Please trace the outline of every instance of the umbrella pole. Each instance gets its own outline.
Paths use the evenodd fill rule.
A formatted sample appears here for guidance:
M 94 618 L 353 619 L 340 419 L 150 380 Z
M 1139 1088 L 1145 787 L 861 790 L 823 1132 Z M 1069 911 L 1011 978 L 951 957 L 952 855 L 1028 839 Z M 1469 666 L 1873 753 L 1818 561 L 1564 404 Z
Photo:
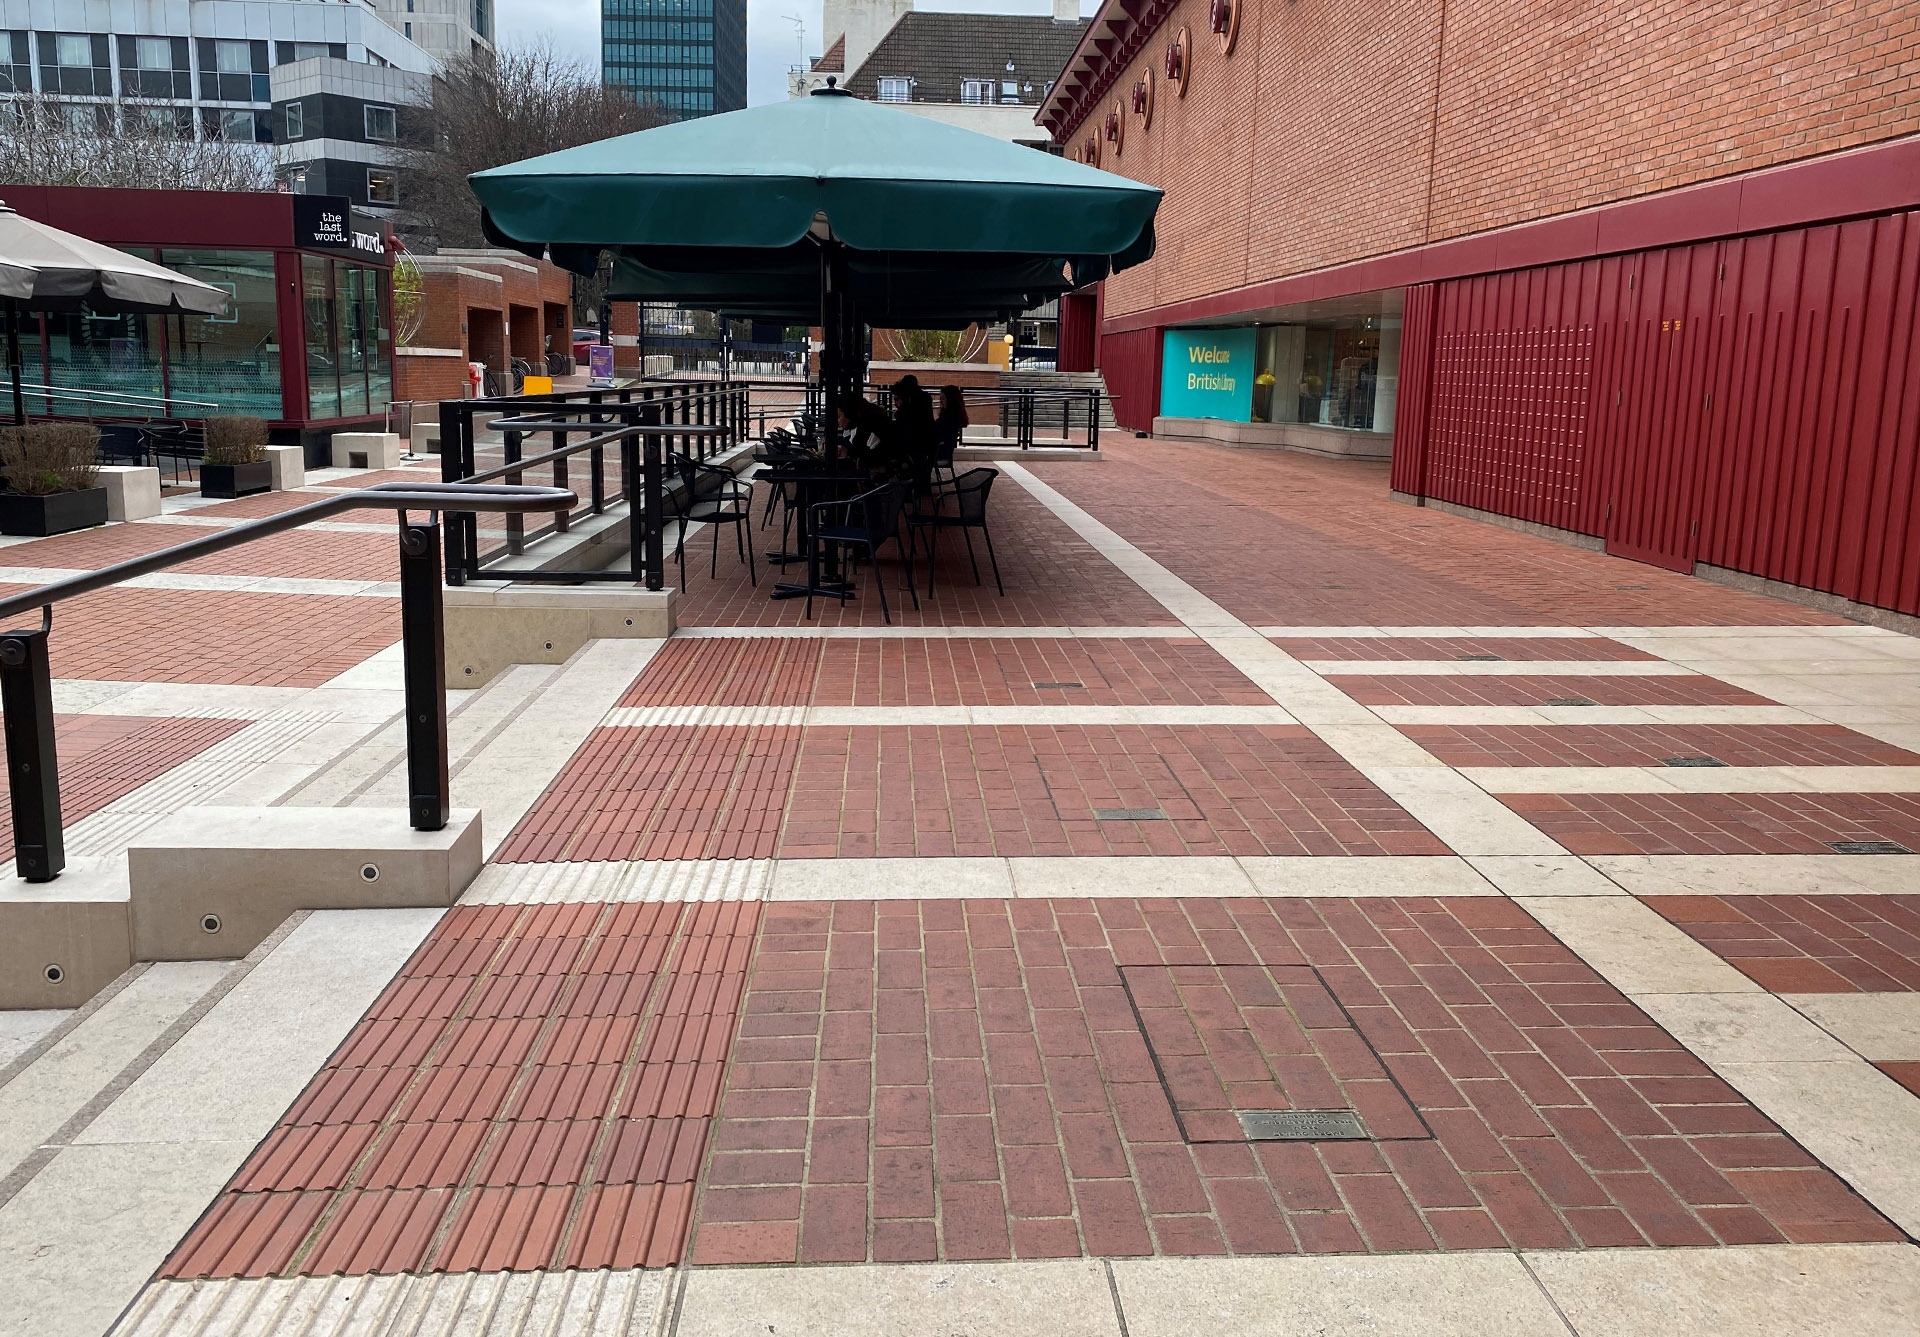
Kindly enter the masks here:
M 17 302 L 9 297 L 7 301 L 7 359 L 11 377 L 14 421 L 16 425 L 24 425 L 26 421 L 22 384 L 22 362 L 19 344 L 19 314 Z

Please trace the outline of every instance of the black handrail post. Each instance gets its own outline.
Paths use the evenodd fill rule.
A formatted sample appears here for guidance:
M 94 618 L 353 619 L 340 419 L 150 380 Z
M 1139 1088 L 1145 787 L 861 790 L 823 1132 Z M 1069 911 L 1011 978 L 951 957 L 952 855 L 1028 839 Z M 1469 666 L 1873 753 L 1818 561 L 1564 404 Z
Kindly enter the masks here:
M 564 488 L 569 486 L 568 477 L 569 473 L 568 458 L 564 456 L 552 461 L 552 481 L 554 486 Z M 570 532 L 572 516 L 570 511 L 558 513 L 555 519 L 555 531 L 562 533 Z M 555 429 L 551 434 L 553 443 L 552 448 L 556 450 L 564 449 L 568 443 L 568 431 Z
M 521 555 L 524 551 L 524 519 L 518 515 L 507 515 L 506 520 L 507 537 L 506 541 L 508 554 Z M 504 434 L 504 463 L 510 465 L 519 463 L 522 457 L 521 434 L 520 430 L 507 430 Z M 518 485 L 524 482 L 523 474 L 518 471 L 510 471 L 505 476 L 510 485 Z
M 9 632 L 0 637 L 0 712 L 3 712 L 16 867 L 25 881 L 39 883 L 54 881 L 65 865 L 47 626 L 38 629 Z
M 1089 441 L 1092 448 L 1097 450 L 1099 446 L 1099 436 L 1101 412 L 1101 392 L 1097 389 L 1090 389 L 1088 393 L 1090 397 Z
M 646 589 L 659 592 L 664 586 L 664 499 L 662 445 L 659 433 L 646 433 L 644 443 L 644 555 Z M 690 496 L 685 500 L 689 503 L 694 499 Z
M 456 400 L 442 400 L 439 406 L 441 461 L 441 480 L 446 483 L 456 483 L 466 476 L 464 469 L 465 457 L 461 442 L 462 403 Z M 462 586 L 467 578 L 464 543 L 464 525 L 457 519 L 446 528 L 446 572 L 449 583 Z
M 437 523 L 411 524 L 402 515 L 400 535 L 404 680 L 410 820 L 414 830 L 439 831 L 447 825 L 451 813 L 443 598 L 439 554 L 440 527 Z

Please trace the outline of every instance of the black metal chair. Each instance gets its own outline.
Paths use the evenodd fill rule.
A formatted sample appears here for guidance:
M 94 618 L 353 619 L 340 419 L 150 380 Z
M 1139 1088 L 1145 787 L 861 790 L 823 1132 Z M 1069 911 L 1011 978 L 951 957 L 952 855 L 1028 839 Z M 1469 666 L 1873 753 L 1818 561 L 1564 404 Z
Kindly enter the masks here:
M 709 578 L 717 578 L 717 561 L 721 526 L 733 526 L 739 554 L 748 564 L 752 583 L 757 585 L 757 574 L 751 546 L 745 538 L 751 519 L 751 484 L 743 485 L 733 471 L 724 467 L 705 463 L 675 451 L 670 460 L 680 479 L 683 493 L 674 503 L 674 519 L 678 521 L 675 556 L 683 589 L 686 583 L 684 549 L 687 527 L 693 523 L 705 523 L 712 527 L 714 538 Z M 699 492 L 702 478 L 712 478 L 718 482 L 715 490 L 704 496 Z
M 987 507 L 991 486 L 999 471 L 989 468 L 977 468 L 960 475 L 952 484 L 931 494 L 932 510 L 910 514 L 907 518 L 910 534 L 916 547 L 918 531 L 927 531 L 929 546 L 929 596 L 933 594 L 938 535 L 944 529 L 959 529 L 965 541 L 977 586 L 981 580 L 970 536 L 972 530 L 979 529 L 986 543 L 998 592 L 1005 595 L 987 523 Z
M 173 461 L 172 478 L 176 483 L 180 481 L 183 465 L 197 465 L 204 457 L 204 433 L 202 427 L 189 419 L 160 419 L 146 423 L 140 429 L 140 438 L 150 464 L 157 468 L 162 456 Z
M 885 621 L 890 625 L 891 617 L 884 590 L 885 581 L 878 562 L 878 549 L 891 540 L 906 561 L 907 585 L 916 611 L 920 608 L 915 587 L 912 547 L 900 541 L 900 523 L 907 499 L 907 488 L 893 481 L 846 500 L 817 503 L 809 508 L 812 531 L 808 553 L 807 617 L 811 620 L 813 595 L 819 587 L 820 557 L 827 546 L 843 549 L 850 558 L 862 552 L 872 567 Z M 852 597 L 851 582 L 844 591 L 829 595 L 843 600 Z

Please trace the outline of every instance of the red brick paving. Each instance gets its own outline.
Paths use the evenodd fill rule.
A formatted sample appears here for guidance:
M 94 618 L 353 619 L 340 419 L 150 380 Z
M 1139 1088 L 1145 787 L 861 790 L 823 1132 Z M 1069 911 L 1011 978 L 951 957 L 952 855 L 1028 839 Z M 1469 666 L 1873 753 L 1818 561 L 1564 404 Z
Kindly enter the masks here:
M 983 547 L 975 535 L 984 584 L 975 586 L 963 544 L 949 534 L 941 543 L 935 596 L 927 598 L 925 562 L 917 566 L 922 609 L 915 613 L 905 587 L 905 569 L 888 548 L 878 568 L 885 574 L 894 626 L 1156 626 L 1174 623 L 1162 605 L 1019 487 L 1003 477 L 993 487 L 988 514 L 1006 595 L 997 594 Z M 771 601 L 766 567 L 757 588 L 749 584 L 746 567 L 726 551 L 724 541 L 718 580 L 706 576 L 707 566 L 689 549 L 687 587 L 676 610 L 680 626 L 806 626 L 802 601 Z M 860 597 L 842 606 L 832 601 L 815 600 L 815 625 L 884 625 L 868 570 L 861 575 Z M 758 554 L 780 545 L 778 520 L 763 530 L 756 521 L 752 536 Z M 776 578 L 802 580 L 804 567 L 796 563 Z M 754 506 L 758 518 L 763 493 L 756 488 Z
M 808 728 L 778 849 L 782 857 L 1266 854 L 1443 854 L 1446 846 L 1303 726 L 1028 726 Z M 1159 809 L 1165 820 L 1101 820 L 1097 810 Z
M 1540 705 L 1579 698 L 1603 706 L 1668 705 L 1742 705 L 1773 704 L 1766 698 L 1705 675 L 1644 676 L 1611 676 L 1471 675 L 1329 676 L 1326 680 L 1364 705 L 1477 705 Z
M 390 580 L 398 578 L 398 544 L 395 535 L 302 529 L 257 540 L 171 568 L 187 573 L 359 580 Z M 5 551 L 7 566 L 92 570 L 205 537 L 213 531 L 203 527 L 162 523 L 134 523 L 113 525 L 12 546 Z M 351 514 L 335 518 L 351 521 L 361 517 Z
M 353 596 L 320 596 L 116 587 L 66 602 L 56 607 L 50 649 L 55 678 L 311 687 L 322 683 L 400 640 L 399 600 Z M 0 593 L 22 593 L 29 587 L 5 584 Z
M 68 827 L 195 756 L 245 726 L 245 721 L 195 718 L 157 718 L 93 715 L 55 716 L 55 735 L 59 769 L 62 823 Z M 15 853 L 8 776 L 0 774 L 0 859 L 11 858 Z
M 191 515 L 228 519 L 249 519 L 279 514 L 305 505 L 328 500 L 327 494 L 308 491 L 274 491 L 207 505 L 193 510 Z M 345 520 L 367 520 L 372 513 L 365 515 L 349 512 L 338 518 Z
M 165 1277 L 212 1277 L 666 1266 L 678 1261 L 745 982 L 758 904 L 512 906 L 452 909 L 166 1264 Z
M 501 862 L 593 861 L 642 859 L 768 858 L 775 852 L 802 731 L 786 727 L 673 727 L 595 729 L 494 857 Z
M 1787 895 L 1646 897 L 1647 904 L 1756 982 L 1774 992 L 1920 992 L 1920 895 L 1804 896 Z
M 1899 1239 L 1901 1234 L 1510 902 L 1410 900 L 854 902 L 768 905 L 695 1221 L 693 1263 L 841 1262 L 1170 1253 L 1274 1253 Z M 1359 1108 L 1380 1142 L 1187 1143 L 1121 980 L 1128 982 L 1192 980 L 1183 1015 L 1211 1032 L 1216 1069 L 1317 1105 Z M 1234 1013 L 1210 979 L 1235 981 Z
M 1920 764 L 1920 755 L 1835 724 L 1797 724 L 1789 725 L 1683 725 L 1401 726 L 1401 731 L 1449 766 L 1650 766 L 1678 757 L 1709 757 L 1730 766 L 1803 765 L 1897 766 Z
M 1106 638 L 970 637 L 952 640 L 872 639 L 820 641 L 777 638 L 670 640 L 619 703 L 623 706 L 690 705 L 833 705 L 856 706 L 986 705 L 1270 705 L 1272 700 L 1209 646 L 1194 638 Z
M 424 465 L 420 467 L 366 472 L 328 480 L 316 480 L 310 485 L 327 488 L 342 489 L 368 487 L 391 482 L 405 482 L 440 481 L 440 475 L 437 465 Z
M 1219 446 L 1102 440 L 1110 466 L 1029 465 L 1034 473 L 1235 614 L 1256 626 L 1508 626 L 1831 625 L 1841 620 L 1813 610 L 1390 499 L 1388 465 L 1324 460 L 1284 451 L 1254 452 Z
M 636 859 L 1092 854 L 1444 854 L 1446 847 L 1304 727 L 1303 726 L 876 726 L 856 727 L 688 726 L 597 729 L 495 856 L 504 862 Z M 1165 819 L 1099 819 L 1095 810 L 1158 809 Z
M 1297 658 L 1313 660 L 1443 660 L 1491 656 L 1512 661 L 1642 661 L 1658 659 L 1655 655 L 1602 637 L 1374 637 L 1273 638 L 1277 646 Z
M 1920 794 L 1774 794 L 1583 794 L 1501 795 L 1499 800 L 1576 854 L 1832 854 L 1828 842 L 1891 841 L 1920 851 Z

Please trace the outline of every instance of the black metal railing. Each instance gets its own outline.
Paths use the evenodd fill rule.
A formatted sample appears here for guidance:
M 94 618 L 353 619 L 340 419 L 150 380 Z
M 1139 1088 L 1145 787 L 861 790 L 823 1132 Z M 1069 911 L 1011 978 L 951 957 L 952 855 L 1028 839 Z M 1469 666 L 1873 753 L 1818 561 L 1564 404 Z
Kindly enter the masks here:
M 750 384 L 716 382 L 569 392 L 546 396 L 444 401 L 440 406 L 442 479 L 448 483 L 523 482 L 531 473 L 559 488 L 570 488 L 574 461 L 584 460 L 588 485 L 578 507 L 555 514 L 551 523 L 529 531 L 521 516 L 508 515 L 501 529 L 482 531 L 477 514 L 453 517 L 445 534 L 447 577 L 452 584 L 508 574 L 514 580 L 576 583 L 584 581 L 634 582 L 656 591 L 664 586 L 664 528 L 674 491 L 668 477 L 667 454 L 675 451 L 703 462 L 743 441 L 753 430 Z M 541 569 L 521 561 L 537 540 L 563 533 L 624 503 L 627 540 L 625 562 L 592 569 Z M 528 453 L 529 439 L 547 447 Z M 609 453 L 618 475 L 609 479 Z
M 991 387 L 960 387 L 972 427 L 999 425 L 1000 439 L 964 439 L 962 444 L 1013 446 L 1026 451 L 1037 446 L 1098 449 L 1106 394 L 1098 387 L 1062 386 L 999 386 Z M 869 382 L 864 391 L 878 403 L 891 404 L 892 383 Z M 808 384 L 806 398 L 806 411 L 817 416 L 823 403 L 817 385 Z M 934 374 L 921 387 L 937 397 L 940 389 Z
M 0 600 L 0 623 L 37 609 L 43 614 L 40 628 L 0 633 L 0 708 L 4 721 L 16 869 L 27 882 L 51 882 L 65 866 L 49 648 L 54 604 L 353 509 L 392 509 L 398 518 L 410 822 L 417 831 L 444 829 L 451 812 L 448 746 L 440 512 L 452 517 L 482 512 L 518 514 L 569 509 L 578 499 L 567 489 L 479 484 L 391 483 L 356 490 L 221 531 L 147 555 Z M 426 524 L 411 523 L 408 511 L 428 511 Z

